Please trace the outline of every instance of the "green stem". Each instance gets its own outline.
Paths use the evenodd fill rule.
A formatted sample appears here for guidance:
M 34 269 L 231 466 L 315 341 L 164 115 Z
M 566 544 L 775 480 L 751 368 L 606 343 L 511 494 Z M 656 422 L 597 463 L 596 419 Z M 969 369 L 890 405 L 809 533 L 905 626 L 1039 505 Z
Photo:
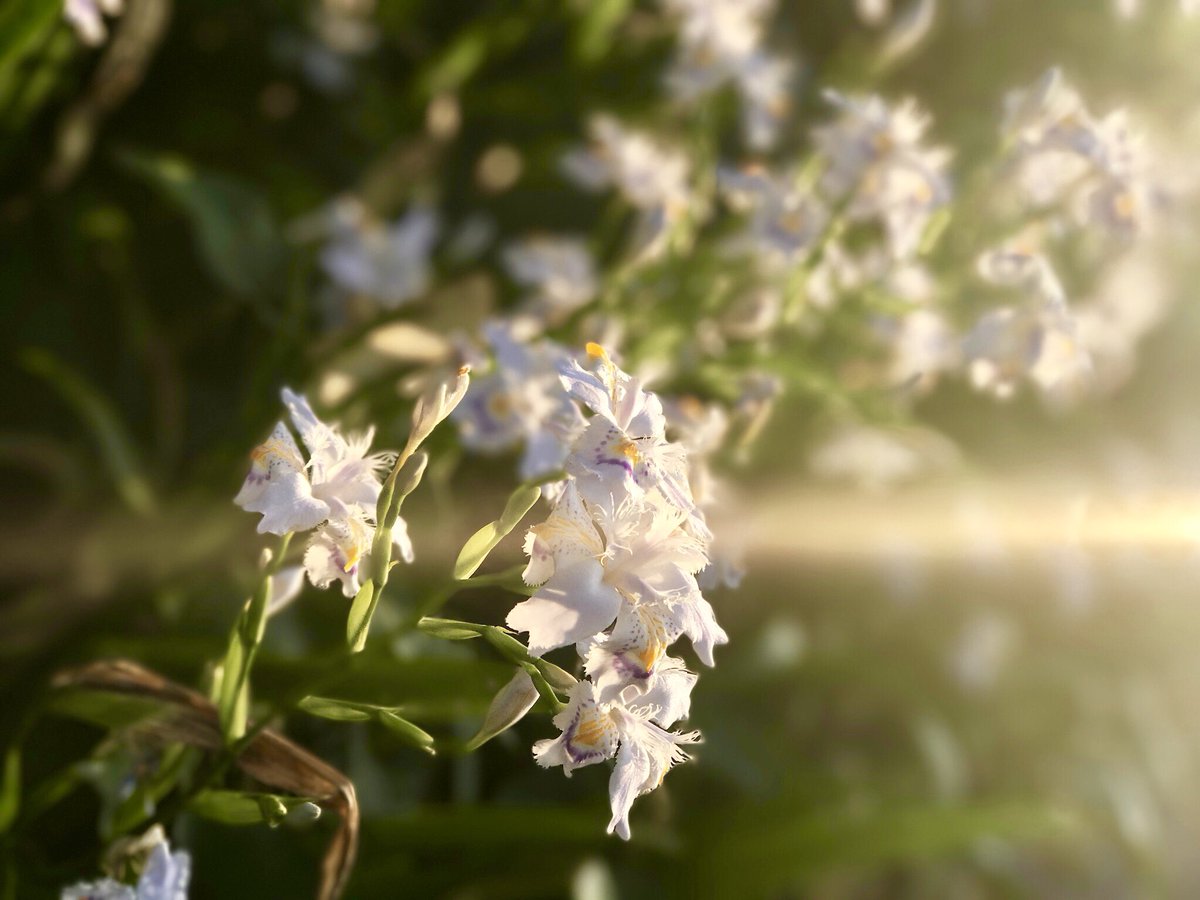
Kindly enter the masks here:
M 227 742 L 233 744 L 245 735 L 250 672 L 265 633 L 270 594 L 270 581 L 283 564 L 292 536 L 290 532 L 282 537 L 277 551 L 264 570 L 258 586 L 234 626 L 226 659 L 226 667 L 223 673 L 218 705 L 221 726 Z
M 410 620 L 406 622 L 406 627 L 411 628 L 422 618 L 433 615 L 456 594 L 462 591 L 482 587 L 509 584 L 515 579 L 520 577 L 525 568 L 525 564 L 520 563 L 496 573 L 481 575 L 476 575 L 464 580 L 450 578 L 430 594 L 414 611 Z

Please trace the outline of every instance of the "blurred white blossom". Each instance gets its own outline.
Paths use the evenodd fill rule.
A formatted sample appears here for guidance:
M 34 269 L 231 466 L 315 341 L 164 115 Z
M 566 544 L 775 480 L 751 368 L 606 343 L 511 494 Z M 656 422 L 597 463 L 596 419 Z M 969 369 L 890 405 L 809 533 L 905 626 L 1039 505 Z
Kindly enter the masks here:
M 187 900 L 191 871 L 191 857 L 185 850 L 172 853 L 160 830 L 156 833 L 161 840 L 152 846 L 145 859 L 144 866 L 135 888 L 109 878 L 89 883 L 81 883 L 64 888 L 61 893 L 62 900 Z
M 65 0 L 63 11 L 64 18 L 72 26 L 81 42 L 90 46 L 98 46 L 107 39 L 107 29 L 103 17 L 120 15 L 124 9 L 124 0 Z
M 519 284 L 534 291 L 526 303 L 527 310 L 540 320 L 555 324 L 591 301 L 597 293 L 597 278 L 591 256 L 582 240 L 576 238 L 538 236 L 507 246 L 503 254 L 503 260 L 510 277 Z
M 563 466 L 572 442 L 584 426 L 583 418 L 561 384 L 559 369 L 569 355 L 565 350 L 547 339 L 522 341 L 513 324 L 496 321 L 484 325 L 484 333 L 494 359 L 493 367 L 475 377 L 466 396 L 452 414 L 463 443 L 468 448 L 485 453 L 495 453 L 518 447 L 523 449 L 518 473 L 525 479 L 553 472 Z
M 890 108 L 879 96 L 852 97 L 827 89 L 825 97 L 838 113 L 834 122 L 813 129 L 813 138 L 827 165 L 820 184 L 830 203 L 844 204 L 846 213 L 852 221 L 876 221 L 884 228 L 892 257 L 901 260 L 913 255 L 932 214 L 950 199 L 950 186 L 946 171 L 951 155 L 945 148 L 925 146 L 924 139 L 930 120 L 911 99 Z
M 379 222 L 357 201 L 349 201 L 336 206 L 331 238 L 320 254 L 321 265 L 336 285 L 353 294 L 366 296 L 385 308 L 392 309 L 421 294 L 428 288 L 431 276 L 430 255 L 438 233 L 438 218 L 431 210 L 414 206 L 405 216 L 390 224 Z

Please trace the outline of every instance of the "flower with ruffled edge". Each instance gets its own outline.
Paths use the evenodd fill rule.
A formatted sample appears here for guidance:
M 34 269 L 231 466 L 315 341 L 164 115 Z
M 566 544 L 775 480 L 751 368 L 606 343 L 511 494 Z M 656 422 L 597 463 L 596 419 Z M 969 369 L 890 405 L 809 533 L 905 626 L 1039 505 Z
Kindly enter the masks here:
M 595 686 L 584 680 L 572 689 L 567 707 L 553 719 L 562 733 L 559 738 L 538 741 L 532 751 L 538 764 L 544 767 L 561 766 L 568 777 L 575 769 L 610 759 L 617 759 L 608 785 L 612 815 L 607 830 L 626 840 L 630 838 L 629 813 L 636 798 L 657 788 L 672 766 L 689 758 L 680 747 L 700 741 L 698 732 L 671 733 L 654 722 L 656 708 L 639 700 L 627 705 L 620 700 L 610 703 L 597 701 Z

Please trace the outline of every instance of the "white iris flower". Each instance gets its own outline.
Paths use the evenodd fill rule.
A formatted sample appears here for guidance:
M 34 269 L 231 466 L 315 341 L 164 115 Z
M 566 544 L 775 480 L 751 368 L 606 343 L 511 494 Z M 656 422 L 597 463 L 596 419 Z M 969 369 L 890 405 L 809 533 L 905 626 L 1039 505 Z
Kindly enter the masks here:
M 285 422 L 277 422 L 270 438 L 251 453 L 251 468 L 233 502 L 245 510 L 263 514 L 257 531 L 281 535 L 315 530 L 303 558 L 310 582 L 322 589 L 339 580 L 346 596 L 354 596 L 359 586 L 358 574 L 374 538 L 374 518 L 381 485 L 381 473 L 395 457 L 387 452 L 368 453 L 375 432 L 372 428 L 361 434 L 343 436 L 337 428 L 320 421 L 305 398 L 284 387 L 282 397 L 292 423 L 309 455 L 306 461 Z M 393 534 L 398 554 L 408 563 L 414 558 L 405 520 L 398 518 Z

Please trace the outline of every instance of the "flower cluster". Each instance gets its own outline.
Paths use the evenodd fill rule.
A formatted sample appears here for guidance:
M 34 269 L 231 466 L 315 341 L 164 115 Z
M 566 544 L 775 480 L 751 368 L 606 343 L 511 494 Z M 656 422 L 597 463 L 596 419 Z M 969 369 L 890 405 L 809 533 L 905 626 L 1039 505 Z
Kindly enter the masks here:
M 552 236 L 535 236 L 506 247 L 503 254 L 504 262 L 512 280 L 531 290 L 522 307 L 522 312 L 540 322 L 554 326 L 591 301 L 597 293 L 597 281 L 592 258 L 583 242 L 576 238 Z
M 1014 158 L 1019 183 L 1030 200 L 1038 206 L 1068 204 L 1079 222 L 1119 237 L 1132 238 L 1144 228 L 1155 199 L 1145 176 L 1147 166 L 1140 140 L 1130 130 L 1125 110 L 1117 110 L 1099 118 L 1090 112 L 1078 92 L 1066 84 L 1058 70 L 1053 68 L 1031 89 L 1011 93 L 1006 100 L 1005 134 L 1014 145 Z
M 306 460 L 286 423 L 279 421 L 268 439 L 251 453 L 251 467 L 234 502 L 247 511 L 263 514 L 257 531 L 281 535 L 312 531 L 304 557 L 304 568 L 312 584 L 323 589 L 338 580 L 346 597 L 353 597 L 360 587 L 360 577 L 374 539 L 376 507 L 381 488 L 380 472 L 390 464 L 395 455 L 387 452 L 368 453 L 375 431 L 343 436 L 337 428 L 320 421 L 304 397 L 284 388 L 281 395 L 292 424 L 308 452 Z M 396 549 L 406 562 L 412 562 L 413 552 L 404 519 L 398 519 L 392 533 Z
M 492 367 L 474 380 L 474 387 L 452 414 L 464 447 L 483 453 L 497 453 L 519 446 L 523 448 L 519 471 L 523 480 L 545 475 L 562 468 L 573 440 L 584 424 L 581 413 L 562 388 L 558 371 L 568 357 L 566 350 L 546 339 L 521 341 L 512 322 L 493 321 L 484 326 L 484 334 L 494 360 Z
M 678 48 L 676 58 L 667 76 L 667 87 L 678 100 L 689 103 L 730 83 L 736 88 L 742 104 L 742 131 L 747 144 L 758 151 L 768 149 L 776 143 L 780 127 L 790 108 L 790 94 L 793 66 L 789 61 L 769 54 L 761 47 L 768 17 L 774 12 L 775 0 L 662 0 L 663 8 L 678 20 Z
M 1157 185 L 1149 178 L 1142 138 L 1130 130 L 1124 109 L 1099 118 L 1090 112 L 1079 94 L 1053 68 L 1029 89 L 1011 92 L 1005 100 L 1005 165 L 1011 170 L 1027 206 L 1047 221 L 1026 227 L 1009 241 L 982 254 L 976 268 L 984 282 L 1018 295 L 1022 302 L 1001 306 L 983 315 L 963 339 L 963 355 L 973 385 L 1001 397 L 1011 396 L 1021 380 L 1029 379 L 1048 399 L 1058 403 L 1074 399 L 1101 379 L 1101 384 L 1113 381 L 1112 372 L 1097 372 L 1096 363 L 1107 364 L 1112 358 L 1126 359 L 1156 314 L 1130 314 L 1129 304 L 1147 306 L 1140 298 L 1126 298 L 1122 305 L 1071 304 L 1050 257 L 1051 244 L 1075 233 L 1100 244 L 1091 266 L 1104 266 L 1112 244 L 1124 250 L 1145 234 L 1159 200 Z
M 568 706 L 554 720 L 563 735 L 537 743 L 533 755 L 542 766 L 561 765 L 568 776 L 574 768 L 616 757 L 610 788 L 613 815 L 608 830 L 628 839 L 630 807 L 636 797 L 655 788 L 672 765 L 686 758 L 680 746 L 699 740 L 695 733 L 679 734 L 665 730 L 688 713 L 695 677 L 681 660 L 666 655 L 671 644 L 685 634 L 703 663 L 713 665 L 713 647 L 728 641 L 695 577 L 707 565 L 710 534 L 688 484 L 686 454 L 666 437 L 666 421 L 660 399 L 615 365 L 603 349 L 592 343 L 587 350 L 597 366 L 590 371 L 572 360 L 561 367 L 561 378 L 568 392 L 593 413 L 566 460 L 568 478 L 549 519 L 529 530 L 525 545 L 529 560 L 524 579 L 539 590 L 511 611 L 506 622 L 515 630 L 527 633 L 530 654 L 536 656 L 574 644 L 589 678 L 572 689 Z
M 653 255 L 661 249 L 673 225 L 686 214 L 692 203 L 690 159 L 682 151 L 664 144 L 645 133 L 627 128 L 611 115 L 597 114 L 589 122 L 589 147 L 569 152 L 562 160 L 562 168 L 569 178 L 583 188 L 595 191 L 615 187 L 629 204 L 640 212 L 633 242 L 638 255 Z
M 428 287 L 431 275 L 429 258 L 439 230 L 438 218 L 431 210 L 416 205 L 404 216 L 391 223 L 380 222 L 358 200 L 344 200 L 334 205 L 331 216 L 329 240 L 320 255 L 321 264 L 335 285 L 352 296 L 364 296 L 385 309 L 394 309 L 424 292 Z
M 814 142 L 827 164 L 820 188 L 829 201 L 843 206 L 851 222 L 874 222 L 883 227 L 892 258 L 902 260 L 914 256 L 932 213 L 948 201 L 950 190 L 945 171 L 951 155 L 943 148 L 925 146 L 924 139 L 930 120 L 911 99 L 892 107 L 878 97 L 853 97 L 827 90 L 825 97 L 838 113 L 836 120 L 813 131 Z

